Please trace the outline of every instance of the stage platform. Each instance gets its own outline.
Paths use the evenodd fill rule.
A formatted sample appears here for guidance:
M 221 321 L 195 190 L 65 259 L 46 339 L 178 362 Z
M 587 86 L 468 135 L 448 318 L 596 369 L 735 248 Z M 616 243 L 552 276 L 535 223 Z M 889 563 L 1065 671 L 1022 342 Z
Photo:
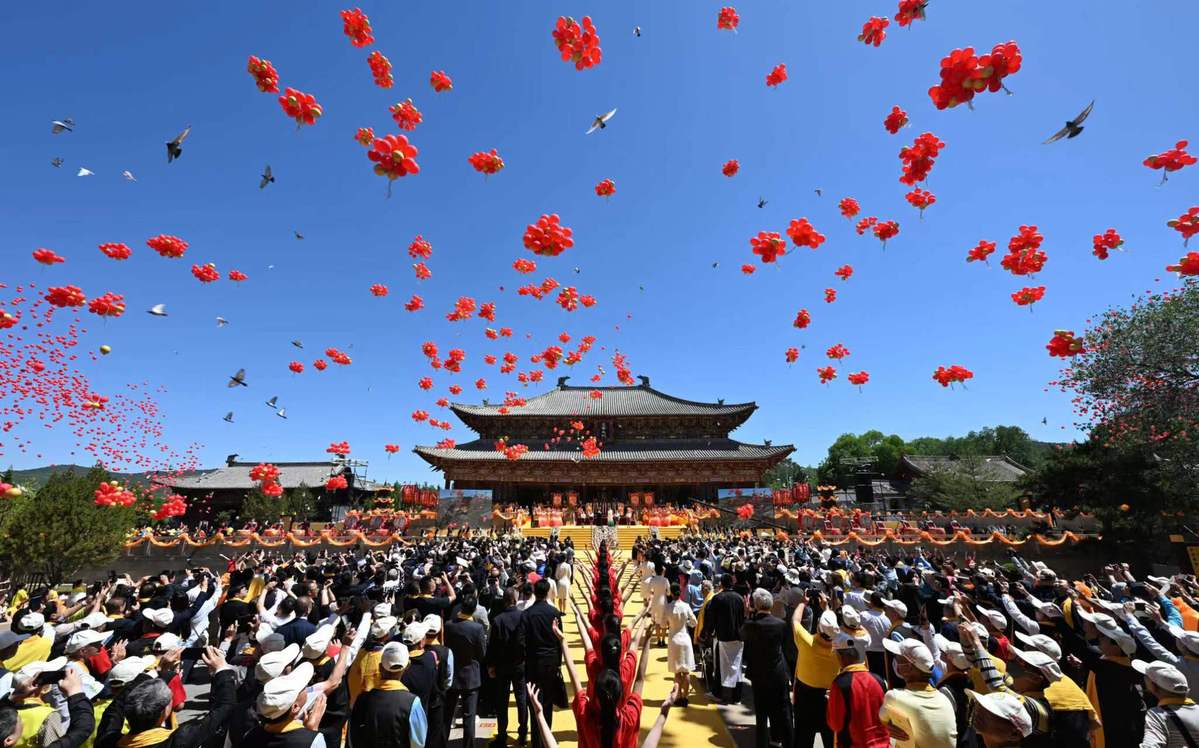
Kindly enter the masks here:
M 563 540 L 570 537 L 576 550 L 593 550 L 593 526 L 564 526 L 557 528 L 542 527 L 532 528 L 522 528 L 520 532 L 526 537 L 549 538 L 552 530 L 557 529 L 559 538 Z M 649 538 L 655 529 L 661 539 L 674 539 L 680 537 L 686 528 L 679 526 L 653 527 L 646 525 L 616 526 L 617 546 L 622 550 L 630 550 L 638 537 Z

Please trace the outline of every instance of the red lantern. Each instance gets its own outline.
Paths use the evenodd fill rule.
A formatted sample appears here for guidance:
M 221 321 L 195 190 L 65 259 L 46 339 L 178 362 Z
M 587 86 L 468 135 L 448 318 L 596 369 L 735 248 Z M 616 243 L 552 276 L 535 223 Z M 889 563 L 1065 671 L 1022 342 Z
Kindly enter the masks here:
M 654 495 L 651 491 L 644 494 L 644 501 L 646 506 L 651 507 L 654 505 Z
M 632 506 L 636 507 L 640 505 L 641 497 L 641 493 L 630 493 L 629 496 L 629 502 Z

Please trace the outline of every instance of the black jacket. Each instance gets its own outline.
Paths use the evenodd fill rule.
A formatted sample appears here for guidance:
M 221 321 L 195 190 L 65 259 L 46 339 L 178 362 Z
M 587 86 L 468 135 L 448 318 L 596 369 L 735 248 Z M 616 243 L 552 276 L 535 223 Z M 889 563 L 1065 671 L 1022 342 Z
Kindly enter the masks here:
M 410 748 L 410 720 L 412 713 L 423 711 L 420 699 L 408 691 L 375 689 L 361 695 L 355 702 L 351 715 L 349 733 L 351 744 L 357 746 L 381 746 L 404 748 Z
M 743 659 L 747 674 L 756 688 L 787 689 L 789 680 L 788 666 L 784 654 L 784 644 L 793 637 L 790 627 L 787 623 L 772 615 L 757 614 L 744 623 L 739 633 L 744 645 Z
M 561 649 L 560 642 L 553 632 L 553 622 L 561 617 L 561 613 L 546 601 L 536 601 L 523 612 L 521 625 L 524 629 L 526 664 L 529 674 L 546 674 L 558 672 L 561 665 Z
M 717 641 L 740 641 L 740 631 L 745 619 L 745 602 L 742 596 L 730 590 L 726 590 L 716 595 L 709 601 L 704 614 L 704 632 L 713 632 Z
M 491 628 L 485 661 L 487 666 L 494 667 L 499 675 L 514 675 L 523 673 L 526 654 L 525 629 L 522 625 L 523 611 L 513 607 L 502 612 L 491 619 Z
M 486 655 L 486 632 L 481 624 L 472 619 L 459 619 L 445 623 L 445 643 L 453 651 L 455 667 L 451 689 L 463 691 L 478 689 L 481 684 L 480 664 Z
M 157 745 L 166 748 L 200 748 L 206 745 L 224 728 L 236 705 L 236 675 L 232 669 L 226 669 L 215 674 L 211 688 L 209 710 L 206 716 L 190 720 L 182 724 L 164 741 Z M 124 724 L 124 698 L 117 698 L 105 709 L 94 743 L 95 748 L 114 748 L 121 737 L 121 731 Z M 120 697 L 126 696 L 131 687 L 126 687 Z
M 82 694 L 76 694 L 68 697 L 67 702 L 69 713 L 69 726 L 65 734 L 59 739 L 47 744 L 46 748 L 77 748 L 90 737 L 95 726 L 94 712 L 90 701 Z

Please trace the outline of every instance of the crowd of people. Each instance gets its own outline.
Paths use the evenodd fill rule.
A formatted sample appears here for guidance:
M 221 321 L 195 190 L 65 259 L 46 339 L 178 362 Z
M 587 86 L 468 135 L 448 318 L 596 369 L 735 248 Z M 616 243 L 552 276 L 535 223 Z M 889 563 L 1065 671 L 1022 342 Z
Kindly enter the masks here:
M 462 533 L 373 549 L 279 553 L 261 549 L 227 559 L 224 570 L 191 566 L 136 580 L 114 573 L 98 583 L 19 588 L 8 605 L 11 627 L 0 632 L 0 742 L 6 748 L 286 747 L 475 745 L 477 716 L 496 717 L 495 748 L 512 738 L 509 706 L 515 704 L 515 744 L 555 748 L 555 713 L 569 708 L 577 741 L 583 748 L 656 748 L 671 708 L 686 708 L 695 696 L 734 705 L 751 698 L 758 748 L 865 747 L 937 748 L 1199 746 L 1199 583 L 1191 576 L 1135 578 L 1125 564 L 1073 579 L 1014 554 L 1002 560 L 826 545 L 817 541 L 731 533 L 640 539 L 626 557 L 603 544 L 580 554 L 566 541 Z M 672 686 L 651 729 L 642 737 L 642 692 L 655 645 L 664 648 Z M 180 721 L 198 688 L 200 715 Z M 624 614 L 631 595 L 645 603 L 637 615 Z M 576 639 L 585 656 L 580 670 L 569 653 Z

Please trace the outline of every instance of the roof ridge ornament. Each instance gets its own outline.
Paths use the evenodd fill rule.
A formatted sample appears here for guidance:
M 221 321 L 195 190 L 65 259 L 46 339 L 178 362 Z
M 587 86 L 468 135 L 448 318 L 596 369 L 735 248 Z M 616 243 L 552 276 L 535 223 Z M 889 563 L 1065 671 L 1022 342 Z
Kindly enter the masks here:
M 647 388 L 650 387 L 650 378 L 645 375 L 638 375 L 638 379 L 640 380 L 642 386 Z
M 557 389 L 565 389 L 567 386 L 567 382 L 570 378 L 568 374 L 567 376 L 559 376 L 557 383 Z

